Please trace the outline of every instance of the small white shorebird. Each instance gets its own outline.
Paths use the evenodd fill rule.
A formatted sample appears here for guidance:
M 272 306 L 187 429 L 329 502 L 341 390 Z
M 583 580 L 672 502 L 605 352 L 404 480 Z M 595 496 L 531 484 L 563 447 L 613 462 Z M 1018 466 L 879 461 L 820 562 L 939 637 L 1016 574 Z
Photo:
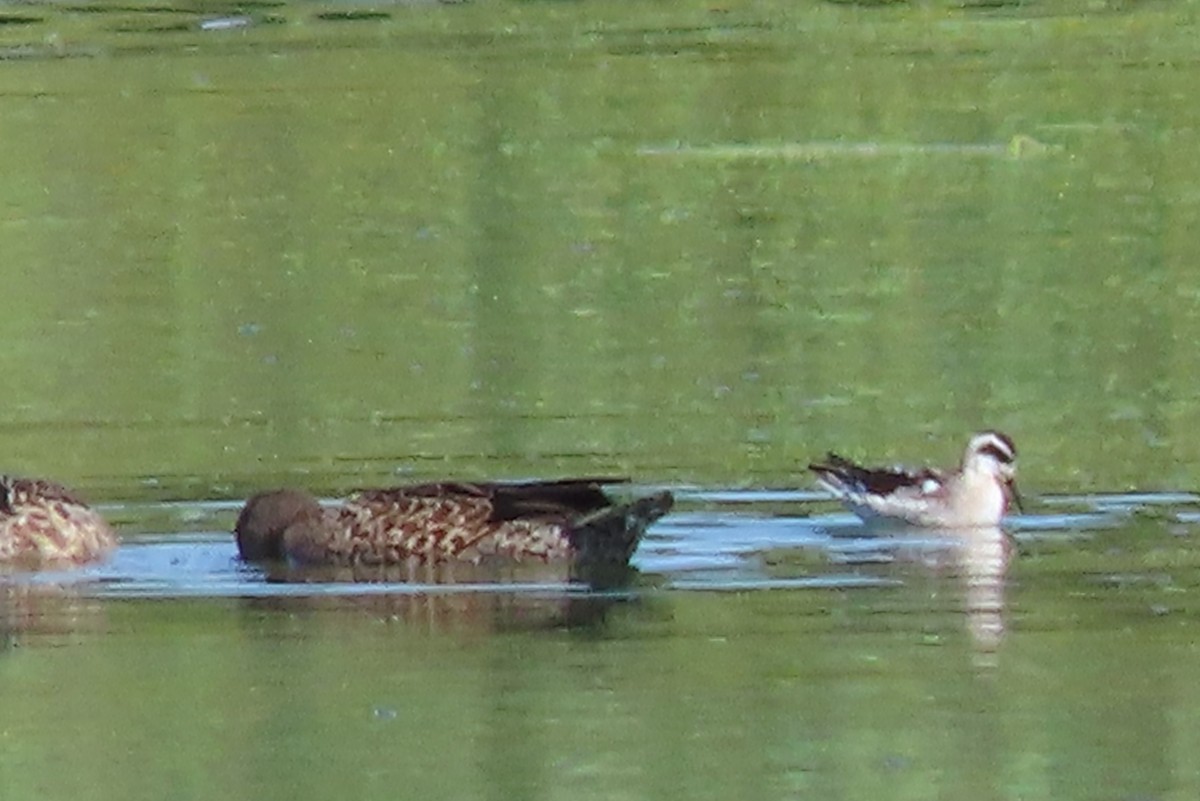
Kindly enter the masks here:
M 960 467 L 953 472 L 927 468 L 913 470 L 901 467 L 867 468 L 831 452 L 824 462 L 809 465 L 822 487 L 833 494 L 866 522 L 904 523 L 922 528 L 963 529 L 998 526 L 1012 501 L 1020 509 L 1021 501 L 1015 485 L 1016 449 L 1010 437 L 996 431 L 984 431 L 974 435 L 968 443 Z

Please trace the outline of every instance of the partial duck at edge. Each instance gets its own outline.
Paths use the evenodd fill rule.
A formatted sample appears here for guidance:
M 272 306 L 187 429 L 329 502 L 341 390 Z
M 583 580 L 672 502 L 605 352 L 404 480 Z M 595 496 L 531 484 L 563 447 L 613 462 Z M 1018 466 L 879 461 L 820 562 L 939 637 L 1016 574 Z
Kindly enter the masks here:
M 2 475 L 0 479 L 0 566 L 23 568 L 55 568 L 86 564 L 103 559 L 114 549 L 119 539 L 104 518 L 71 491 L 50 480 Z

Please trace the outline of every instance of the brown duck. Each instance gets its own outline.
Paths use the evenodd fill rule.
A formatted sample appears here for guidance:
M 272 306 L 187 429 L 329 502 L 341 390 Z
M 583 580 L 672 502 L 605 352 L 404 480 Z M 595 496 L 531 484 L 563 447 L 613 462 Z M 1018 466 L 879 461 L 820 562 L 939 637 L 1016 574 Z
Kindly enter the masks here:
M 60 567 L 83 564 L 104 558 L 117 544 L 116 534 L 102 516 L 64 487 L 49 480 L 8 476 L 0 476 L 0 565 L 25 568 Z
M 672 508 L 673 496 L 664 491 L 629 501 L 614 501 L 602 488 L 624 479 L 588 479 L 523 483 L 435 483 L 358 491 L 335 506 L 322 506 L 308 493 L 291 489 L 272 490 L 250 498 L 236 522 L 235 533 L 240 554 L 245 560 L 284 560 L 295 565 L 363 566 L 458 562 L 567 562 L 582 565 L 626 565 L 648 526 Z

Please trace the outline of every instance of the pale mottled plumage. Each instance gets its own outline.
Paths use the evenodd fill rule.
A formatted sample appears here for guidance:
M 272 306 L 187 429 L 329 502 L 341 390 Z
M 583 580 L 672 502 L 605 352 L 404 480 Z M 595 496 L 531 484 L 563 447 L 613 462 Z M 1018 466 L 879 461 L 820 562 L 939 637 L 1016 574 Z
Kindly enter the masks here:
M 67 489 L 56 483 L 41 479 L 0 476 L 0 566 L 37 567 L 60 567 L 87 563 L 104 558 L 116 545 L 117 538 L 113 530 L 100 515 Z
M 995 431 L 984 431 L 973 436 L 967 445 L 961 465 L 954 472 L 929 468 L 913 470 L 905 468 L 866 468 L 833 453 L 828 454 L 826 461 L 809 465 L 820 485 L 844 502 L 849 508 L 866 521 L 891 520 L 926 528 L 954 528 L 993 527 L 999 525 L 1011 502 L 1021 503 L 1015 486 L 1016 450 L 1010 437 Z
M 508 484 L 438 483 L 359 491 L 336 506 L 322 507 L 309 493 L 288 489 L 269 491 L 249 499 L 234 526 L 240 553 L 247 560 L 286 560 L 294 564 L 323 565 L 383 565 L 458 561 L 476 563 L 492 559 L 547 562 L 561 560 L 626 564 L 648 525 L 668 511 L 672 503 L 671 493 L 663 492 L 625 503 L 614 502 L 601 489 L 610 480 L 570 479 L 561 481 Z

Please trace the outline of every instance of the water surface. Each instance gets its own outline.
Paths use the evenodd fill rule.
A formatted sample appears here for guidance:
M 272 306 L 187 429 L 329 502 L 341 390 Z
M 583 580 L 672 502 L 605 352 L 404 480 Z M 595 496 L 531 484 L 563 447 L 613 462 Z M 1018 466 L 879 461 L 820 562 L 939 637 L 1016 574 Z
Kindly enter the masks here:
M 1196 499 L 1177 495 L 1044 498 L 1037 512 L 1013 519 L 999 550 L 954 547 L 930 532 L 880 537 L 809 493 L 721 491 L 681 492 L 680 511 L 653 527 L 634 561 L 640 574 L 628 589 L 598 594 L 556 584 L 323 583 L 272 584 L 258 568 L 240 564 L 226 526 L 233 512 L 221 504 L 122 507 L 128 540 L 109 564 L 80 573 L 9 577 L 4 583 L 8 649 L 0 658 L 0 680 L 7 685 L 5 774 L 10 792 L 115 797 L 191 788 L 185 795 L 393 796 L 396 786 L 444 797 L 573 793 L 599 797 L 786 797 L 814 792 L 861 798 L 877 792 L 995 797 L 1184 797 L 1195 735 L 1189 677 L 1195 673 Z M 64 728 L 79 744 L 69 771 L 57 765 Z M 150 531 L 169 519 L 193 532 Z

